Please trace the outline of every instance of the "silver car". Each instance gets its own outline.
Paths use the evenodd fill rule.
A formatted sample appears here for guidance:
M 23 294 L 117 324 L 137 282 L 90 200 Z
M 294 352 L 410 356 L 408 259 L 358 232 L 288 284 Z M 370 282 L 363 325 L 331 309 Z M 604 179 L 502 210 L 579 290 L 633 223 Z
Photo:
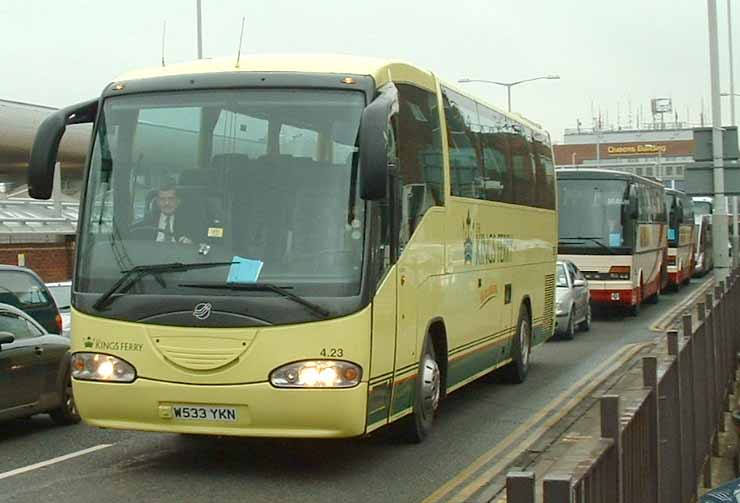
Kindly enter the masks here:
M 53 296 L 59 310 L 62 320 L 62 335 L 69 338 L 71 333 L 71 281 L 64 281 L 66 282 L 46 283 L 46 286 Z
M 566 339 L 572 339 L 577 328 L 586 331 L 590 330 L 591 324 L 591 307 L 588 283 L 584 276 L 571 261 L 558 261 L 556 267 L 556 333 Z

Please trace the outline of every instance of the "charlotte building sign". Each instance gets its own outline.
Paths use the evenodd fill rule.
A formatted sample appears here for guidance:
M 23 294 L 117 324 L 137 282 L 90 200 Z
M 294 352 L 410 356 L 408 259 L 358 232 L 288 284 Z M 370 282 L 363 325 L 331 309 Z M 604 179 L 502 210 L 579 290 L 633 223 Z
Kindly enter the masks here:
M 635 155 L 650 154 L 654 155 L 660 153 L 664 153 L 668 150 L 666 145 L 640 144 L 635 145 L 609 145 L 607 149 L 608 154 L 617 156 L 622 155 Z

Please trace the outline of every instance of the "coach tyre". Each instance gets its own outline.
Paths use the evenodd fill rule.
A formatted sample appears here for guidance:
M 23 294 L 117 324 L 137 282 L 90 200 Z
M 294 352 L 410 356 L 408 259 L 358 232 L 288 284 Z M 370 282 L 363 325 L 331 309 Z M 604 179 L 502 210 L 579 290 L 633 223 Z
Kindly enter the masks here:
M 531 344 L 531 334 L 530 315 L 529 310 L 526 304 L 522 304 L 520 308 L 516 331 L 516 335 L 512 343 L 512 350 L 511 352 L 512 362 L 504 369 L 506 380 L 512 383 L 517 384 L 524 382 L 528 373 Z
M 431 430 L 435 413 L 439 405 L 441 394 L 441 375 L 431 338 L 428 334 L 425 339 L 417 377 L 412 414 L 403 420 L 402 435 L 407 442 L 418 443 L 423 441 Z

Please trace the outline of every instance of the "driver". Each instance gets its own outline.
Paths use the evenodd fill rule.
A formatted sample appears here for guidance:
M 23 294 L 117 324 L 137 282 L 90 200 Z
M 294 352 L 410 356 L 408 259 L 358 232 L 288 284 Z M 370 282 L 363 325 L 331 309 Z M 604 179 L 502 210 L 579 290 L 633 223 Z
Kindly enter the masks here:
M 134 225 L 134 230 L 138 229 L 144 233 L 145 238 L 157 242 L 176 242 L 186 244 L 192 244 L 197 231 L 192 224 L 192 219 L 186 217 L 181 210 L 181 201 L 177 193 L 175 182 L 169 178 L 160 185 L 156 198 L 156 208 Z

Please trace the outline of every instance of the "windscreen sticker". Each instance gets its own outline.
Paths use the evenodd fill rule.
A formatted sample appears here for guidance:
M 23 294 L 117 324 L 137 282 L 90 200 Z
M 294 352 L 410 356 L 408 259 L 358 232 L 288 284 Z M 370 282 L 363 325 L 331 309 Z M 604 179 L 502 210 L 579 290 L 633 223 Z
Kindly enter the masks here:
M 235 256 L 234 255 L 227 279 L 227 283 L 252 283 L 257 281 L 261 272 L 264 263 L 260 260 L 251 259 Z
M 141 352 L 143 349 L 143 343 L 133 343 L 121 341 L 105 341 L 97 338 L 87 337 L 84 342 L 85 349 L 91 349 L 107 351 L 130 351 Z
M 609 246 L 613 247 L 617 247 L 621 245 L 621 233 L 616 232 L 618 233 L 609 233 Z

